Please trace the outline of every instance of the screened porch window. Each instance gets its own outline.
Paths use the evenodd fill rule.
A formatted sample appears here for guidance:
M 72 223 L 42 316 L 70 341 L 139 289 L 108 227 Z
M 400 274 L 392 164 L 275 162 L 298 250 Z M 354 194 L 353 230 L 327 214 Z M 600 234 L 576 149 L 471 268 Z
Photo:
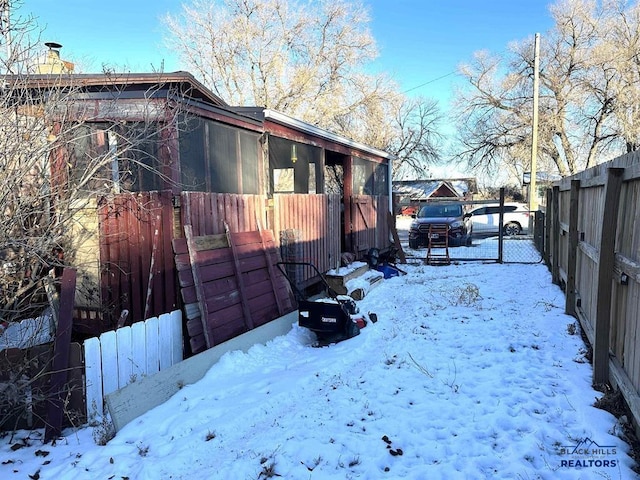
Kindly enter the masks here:
M 357 195 L 389 195 L 388 189 L 389 185 L 387 165 L 368 161 L 360 158 L 354 157 L 353 162 L 353 192 Z
M 205 132 L 204 121 L 199 118 L 191 117 L 180 124 L 184 125 L 179 133 L 179 148 L 181 175 L 181 188 L 188 191 L 206 191 L 206 177 L 207 167 L 204 148 L 205 142 Z
M 322 151 L 321 148 L 277 137 L 269 136 L 270 185 L 272 193 L 321 193 L 322 186 L 318 182 Z
M 180 132 L 179 146 L 182 184 L 183 189 L 191 191 L 203 191 L 219 193 L 233 193 L 258 194 L 260 189 L 259 174 L 259 136 L 255 133 L 245 131 L 206 119 L 192 117 L 186 123 L 186 128 Z
M 162 188 L 161 168 L 158 158 L 158 143 L 157 124 L 134 124 L 115 125 L 104 122 L 78 125 L 66 133 L 69 157 L 67 165 L 70 183 L 88 193 L 110 191 L 143 191 L 158 190 Z

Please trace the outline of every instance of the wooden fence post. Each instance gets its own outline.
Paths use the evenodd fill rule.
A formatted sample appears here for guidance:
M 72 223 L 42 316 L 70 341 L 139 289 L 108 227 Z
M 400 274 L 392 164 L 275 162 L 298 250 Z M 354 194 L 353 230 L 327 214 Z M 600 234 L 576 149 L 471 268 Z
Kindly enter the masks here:
M 611 312 L 611 299 L 615 257 L 615 245 L 617 229 L 619 202 L 624 170 L 620 168 L 608 168 L 604 194 L 603 217 L 601 231 L 600 251 L 598 257 L 597 301 L 596 305 L 595 334 L 593 349 L 593 384 L 601 384 L 609 382 L 609 359 Z
M 569 242 L 567 275 L 566 288 L 566 296 L 565 313 L 569 315 L 576 316 L 576 273 L 577 259 L 578 237 L 578 222 L 579 204 L 580 180 L 571 180 L 569 221 Z
M 45 430 L 45 443 L 54 440 L 61 434 L 64 414 L 65 388 L 68 377 L 69 358 L 73 318 L 73 312 L 76 284 L 76 270 L 67 268 L 63 272 L 61 282 L 61 292 L 59 305 L 58 318 L 52 365 L 52 373 L 50 384 L 51 389 L 47 409 L 47 418 Z
M 551 239 L 552 217 L 552 189 L 547 189 L 546 194 L 546 201 L 545 216 L 544 220 L 545 224 L 544 229 L 544 250 L 543 257 L 544 261 L 548 268 L 551 268 L 550 258 L 551 254 L 550 250 L 551 246 L 550 237 Z
M 559 213 L 559 202 L 560 190 L 559 186 L 554 186 L 552 196 L 552 209 L 551 248 L 551 258 L 552 266 L 551 264 L 552 281 L 555 285 L 560 283 L 559 261 L 559 244 L 561 231 Z

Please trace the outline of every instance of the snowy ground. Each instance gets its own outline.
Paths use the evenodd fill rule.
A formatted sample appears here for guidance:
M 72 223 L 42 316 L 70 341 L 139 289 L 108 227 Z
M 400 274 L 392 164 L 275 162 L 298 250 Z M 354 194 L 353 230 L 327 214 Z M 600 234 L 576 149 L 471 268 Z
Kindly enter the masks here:
M 601 394 L 591 388 L 591 367 L 583 358 L 584 346 L 579 334 L 573 332 L 574 319 L 563 314 L 564 297 L 543 265 L 467 264 L 439 267 L 408 265 L 407 275 L 386 280 L 358 303 L 361 311 L 377 313 L 378 322 L 365 327 L 359 336 L 329 347 L 312 348 L 313 334 L 294 325 L 289 334 L 244 352 L 230 352 L 197 384 L 186 386 L 169 401 L 124 427 L 105 447 L 94 444 L 100 428 L 68 429 L 55 446 L 41 444 L 39 432 L 19 432 L 15 437 L 0 439 L 0 479 L 267 479 L 550 479 L 635 478 L 628 446 L 621 438 L 621 427 L 612 415 L 591 405 Z

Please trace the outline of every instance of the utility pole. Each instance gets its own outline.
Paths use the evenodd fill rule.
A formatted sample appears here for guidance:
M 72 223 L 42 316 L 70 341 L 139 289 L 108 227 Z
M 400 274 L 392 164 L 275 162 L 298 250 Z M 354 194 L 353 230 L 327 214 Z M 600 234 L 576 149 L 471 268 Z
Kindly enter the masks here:
M 538 132 L 538 110 L 539 74 L 540 34 L 536 32 L 535 36 L 534 59 L 534 73 L 533 96 L 532 138 L 531 159 L 531 174 L 529 188 L 529 208 L 532 213 L 538 209 L 537 192 L 537 154 Z

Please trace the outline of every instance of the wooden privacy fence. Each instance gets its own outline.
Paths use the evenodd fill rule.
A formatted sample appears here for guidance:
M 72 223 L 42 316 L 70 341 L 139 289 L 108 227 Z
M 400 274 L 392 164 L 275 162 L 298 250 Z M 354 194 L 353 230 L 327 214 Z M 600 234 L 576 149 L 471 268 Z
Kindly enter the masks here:
M 350 207 L 351 206 L 350 218 L 351 220 L 351 229 L 347 228 L 347 234 L 351 237 L 350 239 L 353 251 L 360 257 L 366 254 L 370 248 L 376 248 L 380 249 L 389 247 L 390 243 L 390 231 L 388 227 L 387 217 L 389 210 L 389 196 L 384 196 L 356 195 L 351 197 Z
M 578 318 L 593 348 L 593 384 L 610 383 L 619 388 L 631 410 L 636 421 L 640 422 L 640 324 L 640 156 L 636 151 L 563 180 L 547 192 L 546 240 L 544 256 L 552 272 L 553 281 L 564 287 L 566 295 L 566 312 Z
M 174 210 L 171 192 L 123 193 L 112 197 L 105 197 L 100 200 L 98 210 L 100 243 L 101 303 L 107 307 L 107 311 L 103 313 L 103 331 L 115 327 L 115 322 L 123 310 L 128 310 L 130 320 L 134 322 L 175 310 L 177 306 L 177 289 L 174 271 L 171 241 L 174 236 Z
M 130 327 L 125 327 L 104 333 L 100 336 L 87 339 L 84 343 L 86 399 L 88 421 L 95 424 L 104 414 L 104 400 L 105 396 L 137 380 L 141 377 L 151 375 L 181 361 L 183 357 L 182 316 L 180 311 L 173 312 L 149 319 L 143 322 L 136 322 Z
M 258 231 L 258 225 L 263 228 L 267 225 L 266 208 L 267 201 L 266 196 L 256 195 L 221 194 L 201 192 L 183 192 L 180 197 L 181 226 L 192 225 L 194 236 L 222 234 L 226 233 L 226 226 L 230 232 Z M 179 225 L 176 237 L 184 237 Z
M 122 312 L 128 310 L 128 322 L 133 323 L 183 307 L 172 245 L 174 240 L 184 238 L 184 226 L 191 224 L 194 236 L 263 231 L 271 230 L 275 243 L 285 260 L 312 262 L 323 273 L 339 266 L 342 249 L 364 255 L 371 248 L 387 248 L 390 244 L 389 212 L 388 197 L 362 195 L 348 198 L 346 208 L 339 194 L 297 194 L 275 195 L 272 200 L 263 195 L 220 194 L 201 192 L 184 192 L 178 196 L 164 192 L 129 193 L 101 198 L 98 208 L 100 285 L 100 311 L 86 310 L 82 323 L 87 333 L 97 334 L 114 328 Z M 317 281 L 314 271 L 309 268 L 295 272 L 295 282 L 304 289 Z

